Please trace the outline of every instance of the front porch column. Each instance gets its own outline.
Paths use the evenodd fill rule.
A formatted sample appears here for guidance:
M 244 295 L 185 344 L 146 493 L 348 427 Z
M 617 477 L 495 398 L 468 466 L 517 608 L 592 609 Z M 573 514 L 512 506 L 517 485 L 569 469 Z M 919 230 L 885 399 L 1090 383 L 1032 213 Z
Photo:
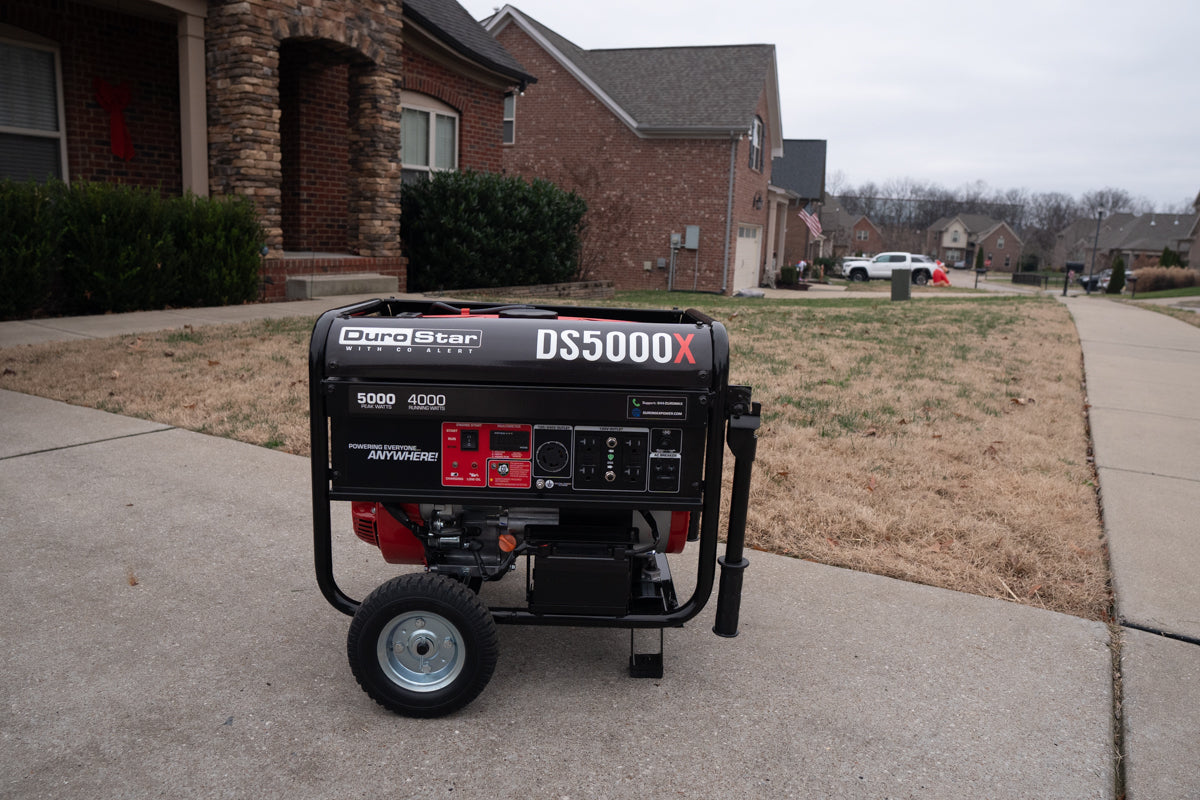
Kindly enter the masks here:
M 209 192 L 204 23 L 204 17 L 184 13 L 178 18 L 179 68 L 181 134 L 182 186 L 184 191 L 200 196 L 208 196 Z
M 401 179 L 400 144 L 400 59 L 398 53 L 382 64 L 355 64 L 351 66 L 351 128 L 355 131 L 350 154 L 352 177 L 350 207 L 353 222 L 356 226 L 356 242 L 359 255 L 373 257 L 392 257 L 400 255 L 400 201 Z

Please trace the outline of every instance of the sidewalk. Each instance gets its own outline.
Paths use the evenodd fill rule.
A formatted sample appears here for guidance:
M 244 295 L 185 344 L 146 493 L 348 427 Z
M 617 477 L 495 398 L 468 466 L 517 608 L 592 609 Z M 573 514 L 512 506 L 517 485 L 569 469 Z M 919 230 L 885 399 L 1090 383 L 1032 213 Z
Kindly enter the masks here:
M 435 792 L 462 797 L 579 797 L 1114 798 L 1116 781 L 1110 636 L 1107 627 L 1078 618 L 761 553 L 751 554 L 739 638 L 712 636 L 712 603 L 698 619 L 666 634 L 666 675 L 660 681 L 634 681 L 625 674 L 629 637 L 624 631 L 501 627 L 501 660 L 490 686 L 470 707 L 444 720 L 414 721 L 383 713 L 355 685 L 344 656 L 347 619 L 324 604 L 312 576 L 308 460 L 239 443 L 0 390 L 0 588 L 9 599 L 0 666 L 0 796 L 205 796 L 334 798 Z M 1188 641 L 1195 621 L 1196 533 L 1186 525 L 1198 503 L 1200 331 L 1160 315 L 1095 298 L 1067 298 L 1083 342 L 1096 455 L 1122 622 L 1185 638 L 1171 639 L 1126 627 L 1123 634 L 1125 772 L 1129 799 L 1200 797 L 1193 769 L 1200 756 L 1200 647 Z M 338 581 L 359 598 L 394 571 L 351 536 L 337 541 Z M 45 338 L 145 331 L 155 318 L 115 316 L 35 326 Z M 202 311 L 203 316 L 318 312 L 350 301 L 335 297 L 301 311 L 296 303 Z M 696 555 L 690 550 L 671 561 L 687 594 Z M 0 347 L 32 333 L 21 323 L 0 323 Z M 521 592 L 521 581 L 512 578 L 485 591 Z
M 1129 799 L 1200 797 L 1200 581 L 1200 389 L 1200 328 L 1151 311 L 1098 298 L 1075 297 L 1064 300 L 1074 317 L 1082 344 L 1092 433 L 1119 620 L 1122 625 L 1121 671 L 1123 676 L 1126 770 Z

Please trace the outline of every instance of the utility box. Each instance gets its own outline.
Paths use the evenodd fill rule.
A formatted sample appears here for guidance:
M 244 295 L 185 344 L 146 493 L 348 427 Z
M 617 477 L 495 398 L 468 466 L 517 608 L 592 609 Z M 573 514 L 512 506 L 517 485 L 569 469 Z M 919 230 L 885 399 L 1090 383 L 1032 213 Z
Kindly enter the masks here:
M 906 301 L 911 299 L 911 269 L 893 269 L 891 276 L 891 301 Z
M 690 225 L 685 228 L 684 249 L 694 250 L 698 249 L 699 243 L 700 231 L 699 226 L 694 225 Z

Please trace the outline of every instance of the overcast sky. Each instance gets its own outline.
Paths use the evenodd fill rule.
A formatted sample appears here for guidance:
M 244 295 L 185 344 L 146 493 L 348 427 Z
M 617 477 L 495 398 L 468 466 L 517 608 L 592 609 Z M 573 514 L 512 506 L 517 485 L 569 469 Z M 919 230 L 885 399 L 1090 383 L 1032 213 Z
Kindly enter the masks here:
M 1162 208 L 1192 201 L 1200 190 L 1200 2 L 1196 0 L 1008 0 L 1002 4 L 955 0 L 863 0 L 850 4 L 800 2 L 796 0 L 521 0 L 512 5 L 585 49 L 722 44 L 768 43 L 776 46 L 784 138 L 828 140 L 827 176 L 839 171 L 849 184 L 911 178 L 953 189 L 982 180 L 992 189 L 1078 194 L 1106 187 L 1121 188 Z M 495 0 L 459 0 L 479 20 L 503 5 Z

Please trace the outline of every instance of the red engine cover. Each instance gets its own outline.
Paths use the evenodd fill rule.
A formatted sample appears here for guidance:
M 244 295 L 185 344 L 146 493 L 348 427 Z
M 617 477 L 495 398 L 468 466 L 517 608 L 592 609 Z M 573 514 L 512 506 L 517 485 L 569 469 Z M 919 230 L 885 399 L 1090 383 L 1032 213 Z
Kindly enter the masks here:
M 380 503 L 359 501 L 351 504 L 353 524 L 356 535 L 365 542 L 378 546 L 385 560 L 394 564 L 426 564 L 424 546 L 409 528 L 399 522 Z M 402 506 L 410 521 L 422 524 L 418 506 L 406 504 Z

